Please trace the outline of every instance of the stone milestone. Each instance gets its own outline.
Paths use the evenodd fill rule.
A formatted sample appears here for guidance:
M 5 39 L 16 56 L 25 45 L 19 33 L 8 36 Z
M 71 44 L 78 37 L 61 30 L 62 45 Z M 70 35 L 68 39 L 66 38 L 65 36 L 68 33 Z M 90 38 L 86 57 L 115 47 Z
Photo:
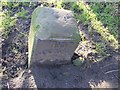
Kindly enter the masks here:
M 74 52 L 77 47 L 80 40 L 80 37 L 79 32 L 77 26 L 76 20 L 74 19 L 73 12 L 69 10 L 59 9 L 55 8 L 41 7 L 37 7 L 34 11 L 32 15 L 32 17 L 30 31 L 28 39 L 28 48 L 29 56 L 28 54 L 29 61 L 28 59 L 28 64 L 32 66 L 32 65 L 41 64 L 60 64 L 68 62 L 70 62 L 72 56 Z

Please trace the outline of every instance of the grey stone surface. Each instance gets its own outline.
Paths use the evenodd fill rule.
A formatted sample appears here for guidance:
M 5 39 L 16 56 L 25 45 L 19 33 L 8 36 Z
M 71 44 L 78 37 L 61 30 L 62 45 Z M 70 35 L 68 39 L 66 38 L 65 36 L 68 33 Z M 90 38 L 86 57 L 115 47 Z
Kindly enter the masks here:
M 31 56 L 31 66 L 33 63 L 42 64 L 55 64 L 69 62 L 80 40 L 79 32 L 77 28 L 77 24 L 73 16 L 73 14 L 72 12 L 68 10 L 52 8 L 44 7 L 37 7 L 37 9 L 33 12 L 31 24 L 31 32 L 36 33 L 34 34 L 29 34 L 29 46 L 31 45 L 31 49 L 32 47 Z M 34 41 L 32 42 L 31 39 L 32 41 L 34 37 Z M 30 52 L 30 47 L 29 49 L 29 54 Z M 31 44 L 34 43 L 33 44 L 33 47 Z M 31 41 L 32 43 L 30 43 Z

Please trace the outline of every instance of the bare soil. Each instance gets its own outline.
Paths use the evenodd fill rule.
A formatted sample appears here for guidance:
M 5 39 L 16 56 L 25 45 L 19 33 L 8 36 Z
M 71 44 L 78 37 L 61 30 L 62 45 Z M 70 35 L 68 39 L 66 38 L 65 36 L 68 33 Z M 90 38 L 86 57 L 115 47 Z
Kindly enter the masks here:
M 29 69 L 26 69 L 27 65 L 28 45 L 27 43 L 28 39 L 27 40 L 29 30 L 30 28 L 30 24 L 31 18 L 27 19 L 18 18 L 17 24 L 15 27 L 14 26 L 12 31 L 9 35 L 9 37 L 7 40 L 3 41 L 2 52 L 2 57 L 1 64 L 2 64 L 1 68 L 3 69 L 5 68 L 4 72 L 3 73 L 2 82 L 3 88 L 118 88 L 119 85 L 118 82 L 120 79 L 118 75 L 118 71 L 119 69 L 118 65 L 120 62 L 118 53 L 111 51 L 108 50 L 109 53 L 110 51 L 110 55 L 104 58 L 100 61 L 95 62 L 91 62 L 92 56 L 91 52 L 89 53 L 88 54 L 88 50 L 91 50 L 90 45 L 90 43 L 85 44 L 87 45 L 82 45 L 82 40 L 81 43 L 79 45 L 79 52 L 80 56 L 83 51 L 82 56 L 86 58 L 83 64 L 77 66 L 72 64 L 58 65 L 38 65 L 34 66 Z M 29 15 L 31 15 L 35 7 L 33 8 L 26 8 L 25 6 L 25 9 L 30 10 Z M 93 38 L 94 40 L 98 40 L 99 36 L 97 33 L 95 38 L 94 36 Z M 87 30 L 85 26 L 85 29 L 79 29 L 82 30 Z M 90 58 L 86 57 L 89 55 Z M 17 51 L 17 52 L 15 51 L 16 49 Z M 98 57 L 93 57 L 96 58 Z
M 30 88 L 30 87 L 34 88 L 38 87 L 36 88 L 118 88 L 118 71 L 113 71 L 112 73 L 112 70 L 118 70 L 118 63 L 116 59 L 116 56 L 113 56 L 106 58 L 104 61 L 97 63 L 92 64 L 90 68 L 85 68 L 82 66 L 75 66 L 71 64 L 67 65 L 53 66 L 35 66 L 29 70 L 24 70 L 24 72 L 21 76 L 14 78 L 10 80 L 9 84 L 11 88 Z

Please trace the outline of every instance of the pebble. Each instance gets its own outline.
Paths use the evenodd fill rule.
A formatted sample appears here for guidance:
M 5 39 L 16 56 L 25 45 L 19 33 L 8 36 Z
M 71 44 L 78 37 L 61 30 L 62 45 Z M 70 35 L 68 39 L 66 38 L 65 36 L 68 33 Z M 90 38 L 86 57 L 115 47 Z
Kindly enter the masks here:
M 4 39 L 0 40 L 3 41 L 4 41 Z
M 25 22 L 25 25 L 29 25 L 30 23 L 27 19 Z
M 28 52 L 26 52 L 26 55 L 28 55 Z
M 32 73 L 31 70 L 28 70 L 28 74 L 31 74 Z

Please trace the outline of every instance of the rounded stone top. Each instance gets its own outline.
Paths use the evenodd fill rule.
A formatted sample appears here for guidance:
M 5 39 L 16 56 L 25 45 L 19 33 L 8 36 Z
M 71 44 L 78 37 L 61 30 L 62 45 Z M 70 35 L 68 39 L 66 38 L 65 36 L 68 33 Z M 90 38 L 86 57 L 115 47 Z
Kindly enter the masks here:
M 76 38 L 80 39 L 79 36 L 79 32 L 77 26 L 76 20 L 74 18 L 73 12 L 69 10 L 59 9 L 55 8 L 43 7 L 37 7 L 34 11 L 32 17 L 31 25 L 36 32 L 36 37 L 42 40 L 47 40 L 54 39 L 58 40 L 63 39 L 71 40 L 72 39 L 78 39 Z

